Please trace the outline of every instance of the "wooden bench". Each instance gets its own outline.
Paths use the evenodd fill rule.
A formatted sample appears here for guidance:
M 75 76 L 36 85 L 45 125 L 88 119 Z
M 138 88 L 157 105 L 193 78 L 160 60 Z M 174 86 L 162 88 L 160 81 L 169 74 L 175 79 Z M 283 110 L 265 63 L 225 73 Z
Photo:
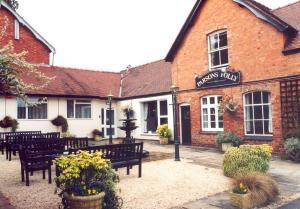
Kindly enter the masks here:
M 1 132 L 0 135 L 0 149 L 2 154 L 4 154 L 4 149 L 6 146 L 6 137 L 11 136 L 24 135 L 41 134 L 41 131 L 21 131 L 19 132 Z
M 6 160 L 7 158 L 10 162 L 12 153 L 14 154 L 19 151 L 20 144 L 21 145 L 23 145 L 28 143 L 32 143 L 33 141 L 37 141 L 49 139 L 59 139 L 60 137 L 60 133 L 58 132 L 51 132 L 53 133 L 34 134 L 23 135 L 7 136 L 6 139 Z
M 65 150 L 65 142 L 60 139 L 44 139 L 44 140 L 25 143 L 19 147 L 19 152 L 21 167 L 21 178 L 23 183 L 26 179 L 26 186 L 29 186 L 29 172 L 32 176 L 34 171 L 38 171 L 43 170 L 43 179 L 45 179 L 45 171 L 48 170 L 48 181 L 50 185 L 52 182 L 51 173 L 51 169 L 52 161 L 54 158 L 63 154 Z
M 140 143 L 122 144 L 107 145 L 95 146 L 91 146 L 81 149 L 80 150 L 88 151 L 89 153 L 93 153 L 97 151 L 100 151 L 103 155 L 102 157 L 105 159 L 109 159 L 111 162 L 114 169 L 122 168 L 126 167 L 127 169 L 127 175 L 131 174 L 130 173 L 130 169 L 134 166 L 137 165 L 139 166 L 138 171 L 138 176 L 141 177 L 142 175 L 142 166 L 143 146 L 143 142 Z M 69 154 L 74 154 L 78 153 L 80 149 L 70 149 Z M 59 175 L 59 167 L 57 170 L 57 175 Z

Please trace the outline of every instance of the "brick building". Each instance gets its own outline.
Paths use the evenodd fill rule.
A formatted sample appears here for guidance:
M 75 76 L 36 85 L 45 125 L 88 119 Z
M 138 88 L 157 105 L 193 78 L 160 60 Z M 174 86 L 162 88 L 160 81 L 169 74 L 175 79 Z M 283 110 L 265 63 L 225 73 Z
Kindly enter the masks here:
M 210 146 L 214 145 L 217 132 L 222 131 L 233 131 L 249 143 L 270 143 L 277 152 L 283 149 L 283 136 L 286 130 L 294 128 L 300 123 L 300 8 L 300 1 L 281 8 L 272 10 L 252 0 L 198 0 L 191 12 L 168 54 L 166 60 L 172 63 L 172 80 L 180 89 L 178 94 L 180 134 L 181 142 Z M 226 97 L 231 99 L 239 106 L 234 113 L 220 113 L 218 103 Z
M 12 41 L 16 52 L 27 51 L 27 55 L 26 59 L 31 62 L 34 63 L 50 64 L 50 60 L 52 56 L 54 56 L 55 52 L 55 48 L 50 44 L 25 20 L 4 0 L 0 5 L 0 19 L 1 31 L 6 25 L 7 27 L 3 37 L 0 41 L 0 45 L 2 46 L 10 41 Z

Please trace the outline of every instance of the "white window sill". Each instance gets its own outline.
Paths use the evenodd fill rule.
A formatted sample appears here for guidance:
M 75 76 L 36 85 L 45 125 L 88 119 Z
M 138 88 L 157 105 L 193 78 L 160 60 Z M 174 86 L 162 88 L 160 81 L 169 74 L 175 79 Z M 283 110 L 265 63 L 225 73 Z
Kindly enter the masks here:
M 153 133 L 142 133 L 139 135 L 144 136 L 159 136 L 157 134 Z
M 67 120 L 94 120 L 91 118 L 67 118 Z
M 16 119 L 19 121 L 51 121 L 48 119 Z

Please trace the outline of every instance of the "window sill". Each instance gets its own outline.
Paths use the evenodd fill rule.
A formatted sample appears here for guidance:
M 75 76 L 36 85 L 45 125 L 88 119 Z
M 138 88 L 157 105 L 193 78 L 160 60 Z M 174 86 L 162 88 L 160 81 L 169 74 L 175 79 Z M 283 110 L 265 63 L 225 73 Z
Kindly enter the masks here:
M 144 136 L 159 136 L 157 134 L 151 133 L 142 133 L 139 135 Z
M 216 135 L 220 132 L 223 132 L 221 131 L 199 131 L 199 134 L 214 135 Z
M 244 135 L 244 140 L 259 141 L 271 141 L 273 140 L 273 136 L 269 135 L 271 136 L 254 135 L 253 136 L 251 135 L 246 135 L 245 137 Z
M 94 120 L 91 118 L 67 118 L 67 120 L 72 120 L 70 121 L 75 120 Z
M 50 119 L 16 119 L 19 121 L 50 121 Z

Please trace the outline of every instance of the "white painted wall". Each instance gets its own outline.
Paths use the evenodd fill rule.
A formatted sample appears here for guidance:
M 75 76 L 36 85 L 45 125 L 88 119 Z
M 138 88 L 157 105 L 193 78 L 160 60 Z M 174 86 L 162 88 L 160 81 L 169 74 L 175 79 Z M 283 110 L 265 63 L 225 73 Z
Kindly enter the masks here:
M 38 120 L 18 119 L 19 125 L 19 129 L 16 131 L 33 131 L 52 132 L 59 131 L 61 129 L 51 124 L 51 120 L 60 115 L 61 115 L 67 118 L 67 98 L 56 98 L 52 97 L 48 99 L 48 119 Z M 78 137 L 91 137 L 92 130 L 97 129 L 101 129 L 101 118 L 99 117 L 101 113 L 101 108 L 107 108 L 106 101 L 97 99 L 91 99 L 91 103 L 92 115 L 91 119 L 67 119 L 70 133 L 74 134 Z M 17 118 L 17 102 L 16 98 L 8 98 L 0 97 L 0 117 L 1 121 L 5 116 L 10 116 L 15 119 Z M 115 108 L 117 105 L 114 101 L 111 107 Z M 0 128 L 0 132 L 5 131 L 10 131 L 10 129 L 6 130 Z
M 123 124 L 118 120 L 125 118 L 122 111 L 123 107 L 127 105 L 132 106 L 135 112 L 136 124 L 138 127 L 132 134 L 133 137 L 139 139 L 144 139 L 159 140 L 158 136 L 154 134 L 147 134 L 143 133 L 142 128 L 142 104 L 143 102 L 159 100 L 168 100 L 168 126 L 173 128 L 173 119 L 172 102 L 172 95 L 166 95 L 164 96 L 151 97 L 128 100 L 113 102 L 112 107 L 116 109 L 116 115 L 115 119 L 117 123 L 117 126 L 121 126 Z M 61 98 L 50 97 L 48 100 L 48 119 L 39 120 L 17 119 L 19 123 L 19 129 L 16 131 L 31 131 L 54 132 L 60 131 L 61 129 L 51 124 L 51 120 L 60 115 L 61 115 L 67 118 L 67 98 Z M 97 99 L 91 99 L 92 119 L 68 119 L 69 130 L 71 134 L 74 134 L 78 137 L 91 137 L 92 130 L 102 128 L 100 114 L 101 116 L 101 108 L 107 108 L 106 101 Z M 15 119 L 17 118 L 17 102 L 16 98 L 8 98 L 0 97 L 0 121 L 6 116 L 10 116 Z M 117 128 L 116 129 L 116 137 L 125 137 L 125 132 Z M 5 130 L 5 129 L 0 128 L 0 132 L 6 131 L 10 131 L 10 129 Z
M 132 132 L 132 136 L 135 138 L 140 139 L 144 139 L 159 140 L 158 136 L 155 134 L 147 134 L 143 133 L 142 126 L 142 107 L 142 103 L 145 102 L 160 100 L 167 100 L 168 102 L 168 125 L 172 130 L 173 126 L 173 119 L 172 100 L 172 96 L 170 95 L 163 95 L 165 96 L 149 97 L 139 98 L 137 99 L 125 100 L 118 102 L 118 114 L 120 118 L 125 118 L 123 115 L 122 109 L 127 106 L 131 106 L 133 109 L 135 113 L 135 119 L 137 119 L 135 122 L 138 127 L 135 131 Z M 120 130 L 118 130 L 118 136 L 122 137 L 126 136 L 124 132 Z M 119 126 L 122 126 L 121 122 L 119 122 Z

